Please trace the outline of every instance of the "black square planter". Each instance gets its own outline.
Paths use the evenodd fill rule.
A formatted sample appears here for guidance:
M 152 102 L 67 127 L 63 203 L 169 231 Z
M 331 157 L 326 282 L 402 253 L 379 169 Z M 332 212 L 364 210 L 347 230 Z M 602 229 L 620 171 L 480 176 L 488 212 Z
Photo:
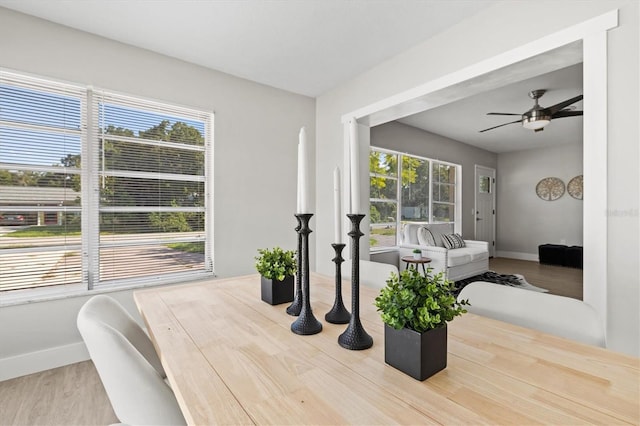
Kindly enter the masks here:
M 275 305 L 292 302 L 294 297 L 294 277 L 292 276 L 285 277 L 283 281 L 268 279 L 261 275 L 261 298 L 264 302 Z
M 385 362 L 416 379 L 422 381 L 447 367 L 447 326 L 441 327 L 421 333 L 405 328 L 397 330 L 385 324 Z

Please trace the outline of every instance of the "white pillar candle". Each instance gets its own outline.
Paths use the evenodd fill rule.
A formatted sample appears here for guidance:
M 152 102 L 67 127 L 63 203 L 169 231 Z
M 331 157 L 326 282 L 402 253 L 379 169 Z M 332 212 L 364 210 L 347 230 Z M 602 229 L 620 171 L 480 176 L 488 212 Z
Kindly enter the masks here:
M 360 207 L 360 195 L 359 162 L 359 152 L 358 135 L 357 122 L 355 118 L 352 118 L 349 123 L 350 147 L 350 175 L 351 181 L 350 185 L 351 189 L 351 214 L 361 214 Z
M 301 189 L 300 187 L 301 201 L 300 206 L 301 210 L 300 213 L 310 213 L 309 201 L 310 171 L 308 161 L 308 148 L 305 127 L 301 127 L 299 134 L 300 154 L 299 162 L 300 174 L 301 178 L 300 183 Z
M 334 228 L 334 243 L 339 244 L 343 242 L 341 238 L 342 234 L 341 226 L 342 222 L 341 213 L 341 199 L 340 176 L 340 170 L 337 166 L 334 170 Z
M 296 213 L 298 214 L 302 213 L 301 185 L 302 176 L 301 175 L 301 162 L 302 164 L 301 146 L 298 142 L 297 149 L 297 200 Z

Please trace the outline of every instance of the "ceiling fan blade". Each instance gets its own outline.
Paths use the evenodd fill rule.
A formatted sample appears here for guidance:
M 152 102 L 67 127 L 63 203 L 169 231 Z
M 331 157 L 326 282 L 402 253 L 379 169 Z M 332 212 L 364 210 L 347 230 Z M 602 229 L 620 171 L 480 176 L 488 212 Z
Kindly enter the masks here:
M 549 107 L 545 109 L 549 111 L 552 116 L 553 115 L 564 108 L 583 99 L 583 95 L 579 95 L 577 96 L 569 99 Z
M 502 124 L 497 126 L 492 127 L 479 131 L 480 133 L 483 132 L 485 132 L 494 129 L 511 124 L 517 123 L 521 123 L 523 121 L 521 120 L 517 120 L 512 122 Z
M 491 112 L 486 114 L 487 115 L 509 115 L 516 116 L 520 116 L 523 114 L 513 113 L 506 113 Z
M 573 111 L 561 110 L 552 115 L 552 119 L 559 118 L 577 116 L 581 116 L 583 115 L 583 111 Z

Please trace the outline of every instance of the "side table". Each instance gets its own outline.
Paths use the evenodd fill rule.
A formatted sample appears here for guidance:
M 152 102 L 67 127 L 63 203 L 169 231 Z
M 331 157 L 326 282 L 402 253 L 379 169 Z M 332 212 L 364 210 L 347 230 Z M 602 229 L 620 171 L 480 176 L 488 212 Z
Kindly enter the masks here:
M 423 270 L 423 274 L 426 275 L 426 271 L 425 264 L 431 263 L 432 259 L 431 258 L 423 257 L 419 259 L 417 259 L 412 256 L 404 256 L 400 259 L 406 264 L 407 269 L 413 264 L 416 269 L 417 265 L 421 265 Z

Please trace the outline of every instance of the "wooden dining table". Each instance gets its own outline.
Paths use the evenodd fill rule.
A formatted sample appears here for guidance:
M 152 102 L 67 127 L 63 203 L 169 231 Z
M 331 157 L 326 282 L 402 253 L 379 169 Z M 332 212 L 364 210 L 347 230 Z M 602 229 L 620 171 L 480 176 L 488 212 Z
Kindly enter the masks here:
M 384 326 L 372 302 L 379 291 L 365 287 L 360 288 L 360 316 L 365 329 L 375 341 L 370 350 L 354 351 L 341 348 L 336 341 L 347 326 L 327 323 L 323 317 L 332 307 L 335 296 L 334 278 L 312 273 L 310 280 L 310 297 L 314 315 L 324 324 L 322 332 L 307 337 L 292 333 L 289 326 L 296 318 L 285 314 L 287 304 L 272 306 L 260 300 L 260 277 L 253 275 L 141 290 L 134 292 L 134 298 L 158 352 L 174 393 L 188 423 L 195 425 L 224 424 L 500 424 L 528 425 L 533 424 L 640 424 L 639 386 L 640 382 L 639 359 L 634 357 L 471 314 L 456 318 L 448 326 L 448 364 L 446 369 L 421 382 L 386 364 L 384 360 Z M 345 306 L 350 307 L 350 284 L 345 280 L 343 287 Z

